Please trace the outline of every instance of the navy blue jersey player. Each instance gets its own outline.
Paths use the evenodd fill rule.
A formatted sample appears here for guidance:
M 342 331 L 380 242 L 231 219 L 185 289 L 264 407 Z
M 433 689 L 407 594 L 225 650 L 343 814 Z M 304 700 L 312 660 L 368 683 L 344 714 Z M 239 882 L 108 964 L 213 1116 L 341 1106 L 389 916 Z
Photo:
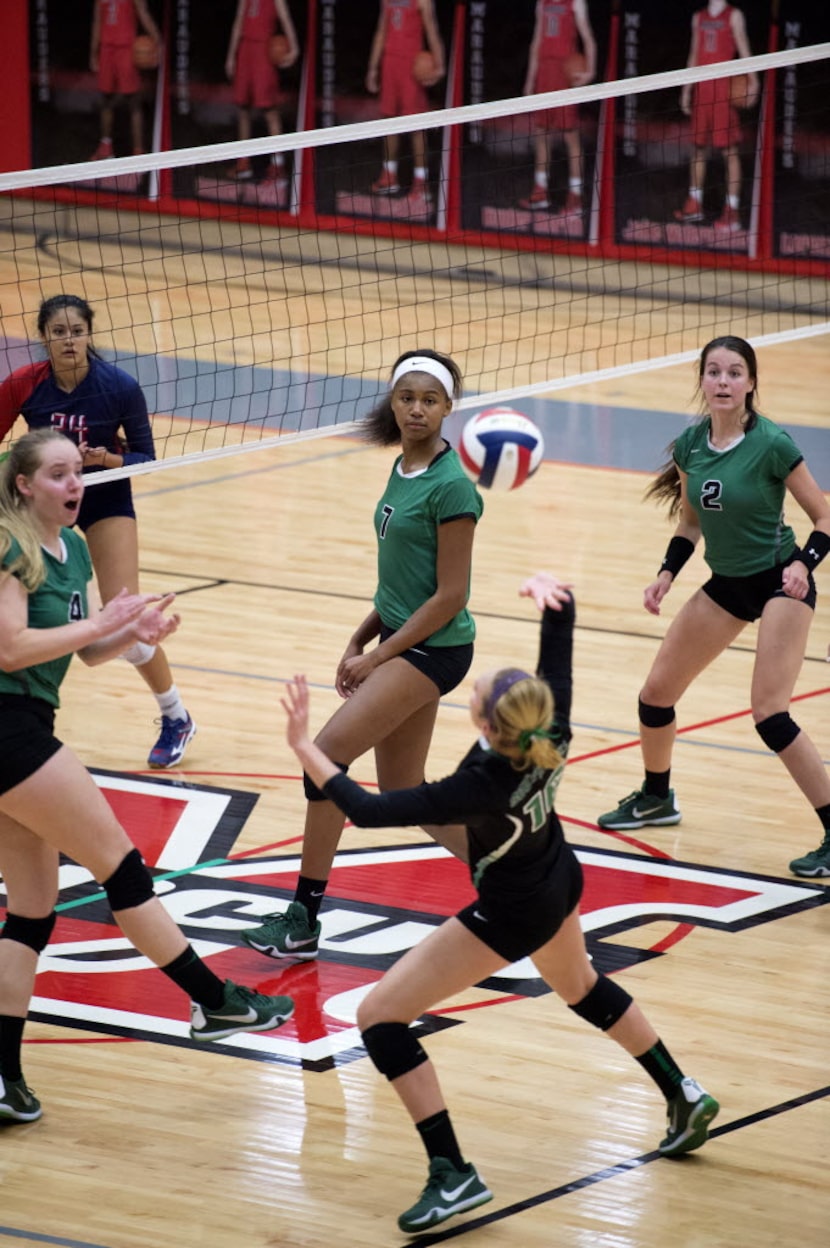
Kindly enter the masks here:
M 0 384 L 0 438 L 5 437 L 21 414 L 30 429 L 51 427 L 59 430 L 75 441 L 82 453 L 84 472 L 89 474 L 155 459 L 155 448 L 144 395 L 138 383 L 126 372 L 101 358 L 91 344 L 93 309 L 79 296 L 60 294 L 42 302 L 36 325 L 48 359 L 18 368 Z M 86 490 L 77 523 L 86 536 L 102 600 L 108 603 L 123 587 L 138 593 L 138 534 L 130 480 L 123 479 L 101 484 Z M 157 699 L 160 715 L 160 734 L 148 758 L 150 767 L 168 768 L 179 762 L 196 729 L 175 686 L 163 648 L 136 643 L 124 656 L 135 665 Z
M 429 1177 L 420 1198 L 397 1219 L 401 1230 L 416 1234 L 492 1198 L 477 1169 L 462 1156 L 434 1068 L 409 1025 L 430 1008 L 528 955 L 548 984 L 583 1019 L 606 1032 L 637 1060 L 665 1095 L 669 1127 L 659 1149 L 670 1157 L 702 1146 L 719 1105 L 695 1080 L 685 1077 L 636 1003 L 621 985 L 596 971 L 587 954 L 578 914 L 583 872 L 564 835 L 553 805 L 570 739 L 571 648 L 574 623 L 573 599 L 557 579 L 542 572 L 526 581 L 520 592 L 535 599 L 543 613 L 538 675 L 511 667 L 481 675 L 476 681 L 469 708 L 479 738 L 450 777 L 408 789 L 368 794 L 346 775 L 311 740 L 308 729 L 309 694 L 304 676 L 295 677 L 283 702 L 288 718 L 288 740 L 309 778 L 359 826 L 424 825 L 468 862 L 477 898 L 402 956 L 364 998 L 357 1013 L 365 1047 L 379 1071 L 390 1080 L 422 1137 L 429 1159 Z

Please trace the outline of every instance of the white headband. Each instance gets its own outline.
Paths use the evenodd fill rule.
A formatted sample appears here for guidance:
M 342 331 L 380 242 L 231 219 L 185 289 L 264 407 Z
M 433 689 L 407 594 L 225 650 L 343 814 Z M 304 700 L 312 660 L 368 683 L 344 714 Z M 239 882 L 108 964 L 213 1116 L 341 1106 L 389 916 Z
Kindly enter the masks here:
M 454 381 L 451 373 L 444 365 L 430 357 L 413 356 L 408 357 L 395 368 L 390 386 L 393 390 L 400 378 L 411 372 L 423 372 L 429 374 L 441 384 L 445 391 L 449 400 L 452 401 L 454 394 Z

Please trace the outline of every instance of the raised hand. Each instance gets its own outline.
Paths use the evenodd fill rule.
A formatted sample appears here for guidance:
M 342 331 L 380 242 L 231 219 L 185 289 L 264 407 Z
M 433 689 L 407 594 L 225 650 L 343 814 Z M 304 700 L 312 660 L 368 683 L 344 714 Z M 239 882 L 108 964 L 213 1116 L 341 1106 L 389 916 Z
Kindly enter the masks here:
M 522 584 L 519 590 L 519 596 L 532 597 L 541 612 L 547 607 L 555 610 L 561 610 L 563 604 L 570 600 L 572 583 L 560 581 L 555 575 L 545 571 L 540 571 L 527 578 Z
M 291 748 L 295 749 L 303 742 L 308 741 L 308 730 L 310 697 L 306 677 L 302 675 L 295 675 L 294 679 L 286 684 L 286 696 L 279 700 L 286 714 L 286 740 Z
M 137 640 L 150 645 L 156 645 L 176 631 L 181 623 L 181 617 L 176 613 L 169 615 L 163 614 L 175 599 L 175 594 L 171 593 L 159 599 L 155 605 L 148 607 L 138 619 L 135 626 L 135 635 Z
M 126 626 L 138 620 L 150 604 L 161 601 L 161 595 L 133 594 L 124 588 L 105 604 L 95 619 L 101 638 L 110 637 Z

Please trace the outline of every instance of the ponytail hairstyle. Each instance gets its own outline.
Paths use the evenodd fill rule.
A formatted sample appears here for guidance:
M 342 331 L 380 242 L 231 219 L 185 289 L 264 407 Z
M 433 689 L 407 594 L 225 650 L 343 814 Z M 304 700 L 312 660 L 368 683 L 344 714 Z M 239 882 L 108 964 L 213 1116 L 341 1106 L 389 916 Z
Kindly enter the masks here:
M 563 759 L 550 733 L 554 714 L 553 695 L 547 681 L 518 669 L 503 669 L 496 672 L 488 695 L 484 702 L 483 713 L 492 730 L 491 742 L 498 751 L 513 754 L 517 752 L 520 757 L 512 759 L 515 770 L 524 771 L 532 767 L 554 770 L 563 764 Z
M 361 435 L 370 445 L 385 446 L 399 445 L 401 441 L 401 432 L 396 422 L 391 403 L 393 387 L 387 394 L 361 421 Z M 448 356 L 429 349 L 405 351 L 394 363 L 392 377 L 400 365 L 410 358 L 430 359 L 441 365 L 450 373 L 453 383 L 453 393 L 446 395 L 449 401 L 460 399 L 462 392 L 462 378 L 458 365 Z
M 32 477 L 42 463 L 44 445 L 59 440 L 77 450 L 75 444 L 58 430 L 49 427 L 32 430 L 15 442 L 0 466 L 0 565 L 5 560 L 13 541 L 17 542 L 21 552 L 4 570 L 16 575 L 29 593 L 34 592 L 44 581 L 46 574 L 40 536 L 30 517 L 27 498 L 20 492 L 16 481 L 19 476 Z
M 746 433 L 757 423 L 758 413 L 756 406 L 758 395 L 757 379 L 758 375 L 757 360 L 753 347 L 744 339 L 731 335 L 725 335 L 712 340 L 703 348 L 696 368 L 697 374 L 696 392 L 700 396 L 701 384 L 709 354 L 716 349 L 729 350 L 741 356 L 746 363 L 753 387 L 746 398 L 746 419 L 744 427 Z M 673 458 L 675 441 L 671 442 L 666 451 L 668 458 L 654 481 L 647 489 L 644 498 L 654 500 L 659 504 L 667 503 L 669 520 L 675 518 L 680 511 L 681 493 L 679 473 Z M 705 406 L 700 398 L 701 413 L 696 423 L 701 423 L 705 416 Z
M 43 300 L 38 311 L 37 323 L 37 331 L 41 338 L 45 340 L 48 323 L 56 313 L 70 308 L 76 310 L 86 325 L 88 333 L 92 334 L 94 313 L 89 303 L 80 296 L 62 293 Z M 88 354 L 100 360 L 100 355 L 90 342 L 88 349 Z

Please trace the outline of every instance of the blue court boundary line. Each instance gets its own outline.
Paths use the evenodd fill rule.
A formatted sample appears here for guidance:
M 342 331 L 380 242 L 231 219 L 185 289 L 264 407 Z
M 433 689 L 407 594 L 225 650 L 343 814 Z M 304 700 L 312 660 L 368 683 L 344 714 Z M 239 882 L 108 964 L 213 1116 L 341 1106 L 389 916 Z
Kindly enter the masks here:
M 0 1237 L 33 1241 L 39 1243 L 63 1246 L 63 1248 L 112 1248 L 114 1246 L 59 1236 L 54 1236 L 0 1225 Z
M 442 1232 L 430 1233 L 406 1240 L 410 1248 L 425 1248 L 429 1245 L 439 1244 L 493 1224 L 608 1180 L 623 1176 L 657 1160 L 670 1164 L 702 1164 L 688 1155 L 665 1159 L 657 1149 L 645 1154 L 594 1172 L 581 1178 L 526 1199 Z M 830 1084 L 814 1091 L 767 1108 L 709 1131 L 709 1141 L 773 1118 L 813 1102 L 830 1096 Z M 551 1227 L 553 1238 L 556 1229 Z

